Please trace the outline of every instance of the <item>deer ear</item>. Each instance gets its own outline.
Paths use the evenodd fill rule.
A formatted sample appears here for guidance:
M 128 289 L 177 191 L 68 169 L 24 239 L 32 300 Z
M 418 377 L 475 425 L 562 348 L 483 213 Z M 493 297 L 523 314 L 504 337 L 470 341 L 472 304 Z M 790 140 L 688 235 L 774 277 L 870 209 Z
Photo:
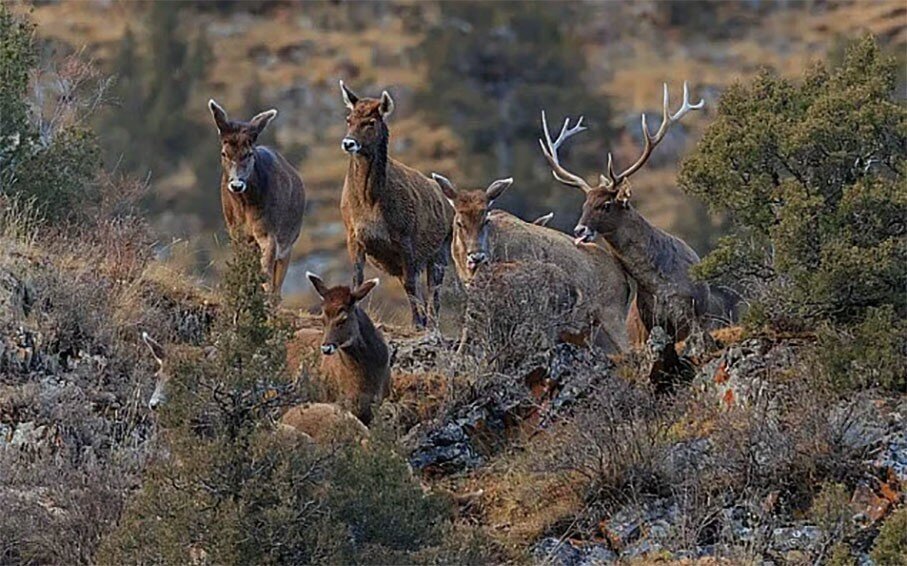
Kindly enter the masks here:
M 382 92 L 379 108 L 379 111 L 383 118 L 385 118 L 391 114 L 394 110 L 395 106 L 394 102 L 389 93 L 386 90 Z
M 375 278 L 364 282 L 364 283 L 351 292 L 352 297 L 355 303 L 364 299 L 379 283 L 379 279 Z
M 503 193 L 513 182 L 513 178 L 508 178 L 504 179 L 500 179 L 493 182 L 486 190 L 486 196 L 489 201 L 489 205 Z
M 260 134 L 271 121 L 276 117 L 278 113 L 276 109 L 271 109 L 260 113 L 255 116 L 250 120 L 250 124 L 256 131 L 256 135 Z
M 311 272 L 306 272 L 306 275 L 318 294 L 323 298 L 327 292 L 328 288 L 320 277 L 315 274 Z
M 432 173 L 431 176 L 434 181 L 439 185 L 444 195 L 448 200 L 453 207 L 457 196 L 457 192 L 452 183 L 448 178 L 436 173 Z
M 533 221 L 533 224 L 544 227 L 547 227 L 548 224 L 553 217 L 555 213 L 553 211 L 539 217 Z
M 345 106 L 350 110 L 354 109 L 356 103 L 358 102 L 359 98 L 355 93 L 345 86 L 344 82 L 341 80 L 339 83 L 341 88 L 342 96 Z
M 213 99 L 208 100 L 208 106 L 213 116 L 214 120 L 219 132 L 222 134 L 228 130 L 229 122 L 226 111 Z
M 161 368 L 166 357 L 166 354 L 163 346 L 156 341 L 146 332 L 142 332 L 142 339 L 149 348 L 153 356 Z

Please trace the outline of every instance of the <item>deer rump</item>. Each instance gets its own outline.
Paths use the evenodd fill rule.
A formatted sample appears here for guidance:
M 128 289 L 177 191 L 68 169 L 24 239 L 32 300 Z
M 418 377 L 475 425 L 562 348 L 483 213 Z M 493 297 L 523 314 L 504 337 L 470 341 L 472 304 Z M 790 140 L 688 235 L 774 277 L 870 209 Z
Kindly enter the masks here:
M 493 262 L 548 263 L 558 267 L 575 292 L 575 303 L 565 320 L 566 330 L 576 336 L 586 336 L 610 353 L 614 353 L 627 350 L 629 345 L 626 328 L 626 321 L 630 300 L 630 287 L 623 269 L 608 251 L 596 245 L 576 245 L 567 235 L 555 230 L 526 222 L 502 210 L 494 210 L 489 213 L 489 244 Z

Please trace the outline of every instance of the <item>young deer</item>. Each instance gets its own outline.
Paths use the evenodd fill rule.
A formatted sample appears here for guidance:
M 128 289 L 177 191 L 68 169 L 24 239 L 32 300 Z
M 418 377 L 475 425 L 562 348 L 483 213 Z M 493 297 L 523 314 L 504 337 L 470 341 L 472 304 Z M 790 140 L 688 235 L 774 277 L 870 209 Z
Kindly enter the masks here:
M 236 235 L 238 229 L 244 229 L 244 236 L 257 244 L 261 252 L 261 266 L 268 280 L 268 289 L 278 297 L 288 268 L 292 248 L 300 233 L 306 202 L 304 184 L 294 168 L 278 153 L 270 148 L 256 145 L 257 138 L 278 112 L 273 109 L 260 113 L 247 122 L 229 120 L 224 109 L 212 99 L 208 104 L 218 130 L 221 146 L 222 175 L 221 180 L 221 196 L 224 218 L 231 235 Z
M 371 422 L 373 405 L 378 404 L 391 393 L 391 360 L 388 347 L 382 335 L 359 304 L 378 283 L 378 279 L 372 279 L 352 288 L 345 286 L 327 287 L 321 278 L 308 271 L 307 276 L 322 300 L 322 311 L 324 331 L 321 349 L 323 356 L 321 366 L 323 377 L 327 379 L 339 390 L 345 404 L 366 426 Z
M 567 118 L 556 140 L 551 139 L 544 111 L 541 116 L 544 139 L 539 139 L 542 150 L 557 180 L 566 185 L 581 189 L 586 195 L 581 218 L 574 231 L 577 244 L 592 242 L 599 233 L 607 241 L 628 273 L 638 283 L 637 301 L 641 318 L 647 331 L 659 324 L 676 340 L 681 340 L 693 330 L 704 329 L 702 324 L 709 315 L 732 320 L 736 315 L 736 305 L 732 297 L 711 292 L 707 284 L 693 280 L 689 269 L 701 260 L 687 243 L 653 225 L 629 204 L 630 188 L 628 178 L 644 165 L 654 149 L 663 139 L 669 128 L 690 111 L 702 108 L 704 103 L 690 104 L 687 84 L 684 83 L 683 102 L 679 110 L 672 114 L 669 109 L 668 87 L 664 86 L 663 117 L 661 125 L 654 135 L 649 131 L 645 114 L 642 115 L 642 128 L 645 140 L 643 152 L 636 162 L 619 174 L 615 172 L 612 157 L 609 152 L 607 176 L 600 174 L 598 184 L 590 185 L 580 176 L 570 172 L 561 165 L 557 152 L 565 140 L 586 129 L 582 124 L 582 116 L 571 129 Z
M 418 327 L 425 327 L 430 317 L 436 316 L 440 307 L 439 287 L 442 283 L 448 259 L 453 211 L 433 182 L 419 172 L 389 157 L 388 152 L 389 131 L 385 121 L 394 109 L 393 100 L 385 90 L 379 99 L 359 98 L 340 81 L 344 104 L 349 110 L 347 132 L 341 143 L 342 149 L 351 156 L 341 196 L 341 211 L 347 233 L 347 246 L 354 268 L 354 286 L 362 285 L 365 258 L 376 267 L 401 281 L 406 291 L 411 307 L 413 323 Z M 426 273 L 427 296 L 432 298 L 427 306 L 417 278 L 423 269 Z
M 493 203 L 512 183 L 512 179 L 497 180 L 484 190 L 457 190 L 449 179 L 437 174 L 432 175 L 455 209 L 452 253 L 458 274 L 463 282 L 469 286 L 481 266 L 487 263 L 520 262 L 532 264 L 551 263 L 567 276 L 577 298 L 571 322 L 574 334 L 592 331 L 595 342 L 612 352 L 625 351 L 628 346 L 625 324 L 630 292 L 629 284 L 623 270 L 610 253 L 596 245 L 575 246 L 568 236 L 556 230 L 539 225 L 525 222 L 502 210 L 490 210 Z

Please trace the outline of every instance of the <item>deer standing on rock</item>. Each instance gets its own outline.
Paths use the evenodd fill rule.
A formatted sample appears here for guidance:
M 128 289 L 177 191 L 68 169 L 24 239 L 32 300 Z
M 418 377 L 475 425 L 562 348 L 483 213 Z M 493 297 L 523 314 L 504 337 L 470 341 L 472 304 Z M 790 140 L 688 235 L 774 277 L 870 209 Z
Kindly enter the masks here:
M 512 184 L 512 179 L 504 179 L 493 182 L 486 190 L 459 190 L 445 177 L 433 173 L 434 178 L 455 209 L 452 255 L 460 278 L 468 286 L 476 276 L 479 269 L 487 263 L 516 262 L 530 264 L 552 263 L 567 278 L 573 290 L 575 305 L 569 323 L 574 334 L 589 334 L 593 341 L 609 352 L 621 352 L 628 348 L 625 323 L 630 297 L 630 287 L 623 269 L 608 251 L 596 245 L 575 246 L 568 235 L 540 224 L 525 222 L 502 210 L 491 210 L 492 203 Z M 539 270 L 540 274 L 556 272 L 550 269 Z M 524 282 L 527 276 L 520 275 Z
M 238 230 L 244 230 L 247 238 L 257 244 L 261 253 L 261 265 L 267 279 L 268 290 L 279 297 L 282 285 L 287 272 L 293 245 L 300 234 L 306 202 L 304 184 L 297 172 L 278 152 L 264 146 L 256 145 L 257 138 L 277 114 L 277 110 L 273 109 L 258 114 L 247 122 L 230 120 L 222 107 L 211 99 L 208 104 L 220 136 L 222 169 L 221 186 L 221 199 L 225 221 L 232 236 L 238 236 Z
M 352 288 L 345 286 L 328 287 L 321 278 L 308 271 L 307 277 L 321 298 L 324 332 L 321 350 L 323 356 L 321 366 L 322 376 L 339 389 L 343 404 L 367 426 L 372 418 L 372 408 L 388 396 L 391 390 L 391 358 L 388 347 L 382 335 L 359 304 L 378 284 L 378 279 L 372 279 Z
M 341 211 L 347 234 L 347 246 L 354 268 L 353 285 L 360 286 L 364 278 L 363 272 L 366 259 L 376 267 L 401 281 L 409 298 L 414 326 L 423 327 L 438 314 L 440 303 L 439 291 L 448 261 L 453 210 L 433 182 L 419 172 L 389 157 L 388 152 L 389 131 L 385 120 L 394 110 L 394 102 L 386 90 L 379 99 L 360 98 L 340 81 L 343 102 L 349 110 L 347 132 L 341 143 L 342 149 L 351 156 L 341 196 Z M 417 278 L 422 271 L 426 273 L 427 292 L 424 297 Z
M 601 173 L 598 183 L 592 185 L 580 176 L 570 172 L 561 165 L 557 152 L 564 141 L 585 129 L 580 118 L 571 129 L 567 118 L 557 138 L 552 141 L 544 111 L 541 116 L 544 139 L 540 139 L 540 145 L 556 179 L 566 185 L 580 189 L 586 194 L 581 217 L 574 231 L 577 245 L 592 242 L 599 233 L 609 244 L 628 273 L 637 283 L 637 302 L 641 320 L 647 332 L 659 324 L 677 341 L 705 327 L 704 323 L 710 315 L 732 320 L 736 315 L 736 304 L 732 297 L 724 293 L 712 292 L 708 284 L 693 280 L 689 270 L 701 260 L 686 242 L 653 225 L 629 203 L 631 193 L 628 178 L 644 165 L 654 149 L 664 138 L 669 128 L 690 111 L 702 108 L 705 102 L 690 104 L 688 88 L 684 82 L 683 103 L 676 113 L 670 113 L 668 87 L 664 84 L 663 114 L 662 123 L 654 136 L 649 130 L 645 113 L 641 121 L 645 141 L 642 154 L 632 165 L 620 173 L 615 172 L 612 156 L 609 152 L 607 176 Z

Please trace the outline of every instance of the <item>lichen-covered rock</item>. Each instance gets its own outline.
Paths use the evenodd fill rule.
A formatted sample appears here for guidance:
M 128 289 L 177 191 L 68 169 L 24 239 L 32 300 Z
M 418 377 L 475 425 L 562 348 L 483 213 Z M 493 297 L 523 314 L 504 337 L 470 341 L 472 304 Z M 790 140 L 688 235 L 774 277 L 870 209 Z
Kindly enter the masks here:
M 550 564 L 558 566 L 588 566 L 610 564 L 617 561 L 618 555 L 610 549 L 603 543 L 587 543 L 583 544 L 568 540 L 563 540 L 548 536 L 537 543 L 533 550 L 533 554 L 539 563 Z
M 523 427 L 544 427 L 590 393 L 596 384 L 610 376 L 613 365 L 609 359 L 595 350 L 582 348 L 568 344 L 559 344 L 554 349 L 527 357 L 515 374 L 507 375 L 495 373 L 480 376 L 464 399 L 434 423 L 428 423 L 411 432 L 406 442 L 410 452 L 413 467 L 420 470 L 443 473 L 461 471 L 482 464 L 484 456 L 496 452 L 512 432 Z

